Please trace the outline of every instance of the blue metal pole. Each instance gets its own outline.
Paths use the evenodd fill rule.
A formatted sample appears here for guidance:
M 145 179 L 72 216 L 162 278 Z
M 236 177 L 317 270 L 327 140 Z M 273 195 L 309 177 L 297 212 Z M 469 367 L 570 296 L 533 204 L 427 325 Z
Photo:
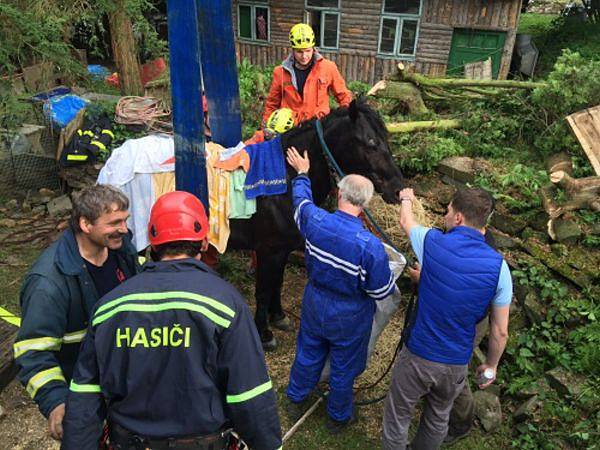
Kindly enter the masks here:
M 208 196 L 204 144 L 204 117 L 202 103 L 202 81 L 199 26 L 196 1 L 182 0 L 168 0 L 168 31 L 170 55 L 170 74 L 172 95 L 175 153 L 176 189 L 192 193 L 200 199 L 208 212 Z
M 226 147 L 235 146 L 241 139 L 241 119 L 238 78 L 232 18 L 232 7 L 231 0 L 197 0 L 200 30 L 202 30 L 201 45 L 202 71 L 209 112 L 212 140 Z

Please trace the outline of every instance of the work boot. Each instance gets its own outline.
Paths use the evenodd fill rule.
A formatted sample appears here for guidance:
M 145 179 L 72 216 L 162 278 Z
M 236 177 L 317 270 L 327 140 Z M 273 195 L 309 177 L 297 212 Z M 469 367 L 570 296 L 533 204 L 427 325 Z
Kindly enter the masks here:
M 358 420 L 358 414 L 356 408 L 354 408 L 351 416 L 348 420 L 344 421 L 337 421 L 329 417 L 326 423 L 326 427 L 331 434 L 338 434 L 344 432 L 347 428 L 349 426 L 357 422 Z
M 460 440 L 468 436 L 470 432 L 470 428 L 463 432 L 458 432 L 450 430 L 444 439 L 442 445 L 442 447 L 449 447 L 453 445 Z
M 279 315 L 281 316 L 272 316 L 270 320 L 270 324 L 274 327 L 280 330 L 288 332 L 294 330 L 293 324 L 289 317 L 284 314 Z
M 298 421 L 302 416 L 318 398 L 314 393 L 310 393 L 305 399 L 300 402 L 294 402 L 289 399 L 290 398 L 286 396 L 285 409 L 288 416 L 294 423 Z
M 266 329 L 264 330 L 259 332 L 260 337 L 262 346 L 264 351 L 272 351 L 276 349 L 277 343 L 275 338 L 273 334 L 270 330 Z

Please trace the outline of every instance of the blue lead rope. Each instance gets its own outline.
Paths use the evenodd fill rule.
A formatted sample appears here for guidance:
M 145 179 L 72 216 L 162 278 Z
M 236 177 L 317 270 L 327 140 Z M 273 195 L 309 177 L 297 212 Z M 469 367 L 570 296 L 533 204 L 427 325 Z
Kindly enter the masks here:
M 337 177 L 342 179 L 345 175 L 335 160 L 325 140 L 321 121 L 318 118 L 315 122 L 316 131 L 323 151 L 326 157 L 328 164 Z M 364 213 L 373 227 L 377 232 L 389 246 L 399 253 L 401 253 L 384 231 L 379 226 L 371 214 L 368 209 L 364 208 Z

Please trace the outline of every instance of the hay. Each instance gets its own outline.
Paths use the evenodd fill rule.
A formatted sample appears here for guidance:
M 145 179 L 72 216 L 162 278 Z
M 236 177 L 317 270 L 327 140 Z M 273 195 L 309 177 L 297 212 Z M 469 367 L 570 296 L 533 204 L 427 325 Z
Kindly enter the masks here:
M 403 251 L 408 251 L 410 246 L 407 237 L 400 224 L 400 215 L 401 205 L 397 204 L 387 204 L 380 195 L 375 195 L 369 205 L 369 211 L 379 226 L 388 236 L 397 248 Z M 434 222 L 434 217 L 428 208 L 427 210 L 422 201 L 417 198 L 413 205 L 413 213 L 417 222 L 428 227 L 433 226 Z

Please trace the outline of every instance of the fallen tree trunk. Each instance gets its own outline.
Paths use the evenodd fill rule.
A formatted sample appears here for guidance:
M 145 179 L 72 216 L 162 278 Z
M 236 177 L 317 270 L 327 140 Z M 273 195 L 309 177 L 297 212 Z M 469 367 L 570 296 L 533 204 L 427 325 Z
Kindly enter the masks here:
M 553 173 L 550 176 L 551 181 L 564 189 L 567 197 L 567 201 L 559 207 L 564 211 L 568 211 L 580 209 L 591 209 L 596 211 L 600 211 L 600 176 L 589 177 L 577 179 L 573 178 L 566 172 L 561 170 Z
M 389 133 L 404 133 L 428 130 L 440 130 L 461 128 L 461 121 L 454 119 L 443 119 L 445 120 L 427 121 L 416 121 L 396 123 L 390 123 L 386 125 Z
M 398 82 L 383 80 L 375 84 L 369 91 L 367 95 L 379 98 L 391 98 L 399 100 L 406 105 L 410 114 L 424 114 L 429 111 L 424 102 L 420 91 L 414 84 L 405 82 Z
M 533 89 L 547 85 L 545 83 L 508 80 L 480 80 L 452 78 L 432 78 L 407 70 L 403 63 L 398 63 L 398 80 L 410 82 L 418 86 L 433 87 L 465 87 L 469 86 L 478 87 L 517 88 L 524 89 Z

